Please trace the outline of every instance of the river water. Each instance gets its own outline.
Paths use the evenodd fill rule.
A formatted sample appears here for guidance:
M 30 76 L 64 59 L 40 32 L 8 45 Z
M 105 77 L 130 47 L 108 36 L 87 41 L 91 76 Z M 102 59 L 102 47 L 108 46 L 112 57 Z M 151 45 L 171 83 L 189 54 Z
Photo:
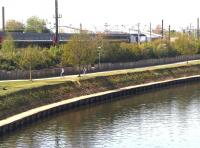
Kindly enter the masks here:
M 68 147 L 79 148 L 77 147 L 86 148 L 155 148 L 195 148 L 200 147 L 200 84 L 197 83 L 193 84 L 186 84 L 149 92 L 144 94 L 118 100 L 97 105 L 83 107 L 57 114 L 51 117 L 38 122 L 0 138 L 0 148 L 13 148 L 17 147 L 22 148 L 63 148 Z

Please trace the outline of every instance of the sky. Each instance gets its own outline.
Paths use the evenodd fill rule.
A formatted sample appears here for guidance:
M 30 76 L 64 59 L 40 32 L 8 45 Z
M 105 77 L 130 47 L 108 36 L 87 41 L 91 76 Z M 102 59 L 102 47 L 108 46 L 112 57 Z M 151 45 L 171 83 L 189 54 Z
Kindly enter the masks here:
M 185 28 L 191 24 L 191 25 L 196 27 L 196 21 L 199 16 L 200 18 L 200 1 L 196 0 L 58 0 L 59 4 L 59 14 L 63 15 L 59 22 L 60 26 L 68 26 L 79 27 L 80 23 L 82 24 L 84 29 L 94 30 L 99 31 L 105 29 L 104 25 L 106 22 L 109 26 L 108 29 L 118 30 L 122 29 L 135 28 L 136 24 L 140 23 L 141 28 L 148 29 L 151 21 L 153 27 L 161 23 L 162 18 L 163 19 L 166 30 L 169 24 L 174 29 L 178 29 Z M 45 19 L 49 27 L 53 28 L 54 24 L 54 8 L 55 0 L 0 0 L 0 7 L 5 6 L 6 20 L 14 19 L 25 23 L 27 19 L 32 16 L 37 16 L 43 19 Z M 0 19 L 0 27 L 1 29 L 2 19 Z

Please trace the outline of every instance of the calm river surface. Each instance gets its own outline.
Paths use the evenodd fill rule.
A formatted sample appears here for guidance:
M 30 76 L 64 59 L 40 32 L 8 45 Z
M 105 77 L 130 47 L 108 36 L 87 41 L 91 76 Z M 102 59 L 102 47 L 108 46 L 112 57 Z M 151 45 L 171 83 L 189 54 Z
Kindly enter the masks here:
M 145 94 L 127 98 L 103 104 L 84 107 L 70 111 L 61 113 L 49 118 L 43 120 L 5 136 L 0 138 L 0 148 L 13 148 L 17 147 L 22 148 L 60 148 L 71 147 L 76 148 L 80 147 L 85 148 L 127 148 L 195 148 L 200 147 L 200 84 L 194 83 L 196 84 L 188 84 L 149 92 Z

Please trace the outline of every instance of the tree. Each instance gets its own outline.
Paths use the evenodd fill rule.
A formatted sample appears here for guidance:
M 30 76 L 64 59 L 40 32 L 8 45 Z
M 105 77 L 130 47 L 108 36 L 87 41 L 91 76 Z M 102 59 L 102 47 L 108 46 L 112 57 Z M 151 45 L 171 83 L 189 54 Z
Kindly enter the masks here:
M 6 30 L 9 31 L 23 31 L 24 29 L 24 24 L 18 21 L 14 20 L 8 20 L 6 23 Z
M 2 44 L 0 52 L 0 69 L 10 70 L 14 70 L 15 69 L 17 65 L 15 61 L 16 59 L 16 50 L 12 36 L 8 33 L 4 39 L 2 43 Z
M 21 68 L 25 69 L 29 69 L 29 77 L 32 82 L 32 70 L 37 64 L 41 62 L 41 58 L 40 58 L 41 56 L 39 50 L 35 47 L 29 47 L 25 49 L 22 49 L 20 58 L 18 63 Z
M 37 16 L 33 16 L 31 17 L 27 20 L 27 24 L 25 30 L 27 32 L 35 32 L 40 33 L 45 32 L 49 32 L 49 31 L 46 26 L 46 24 L 44 20 L 37 17 Z
M 16 51 L 15 52 L 15 47 L 13 39 L 11 35 L 9 34 L 7 34 L 5 39 L 3 40 L 2 45 L 2 49 L 1 49 L 3 53 L 5 58 L 9 59 L 13 59 Z
M 73 36 L 69 42 L 65 47 L 65 49 L 62 58 L 62 63 L 65 64 L 70 64 L 78 66 L 79 76 L 80 76 L 81 71 L 81 67 L 84 66 L 88 66 L 86 65 L 94 63 L 96 56 L 95 56 L 97 49 L 95 40 L 93 39 L 91 35 L 90 35 L 85 32 L 81 32 L 80 34 L 77 34 Z
M 60 64 L 61 62 L 61 60 L 64 48 L 65 48 L 65 45 L 61 45 L 59 46 L 51 46 L 49 50 L 50 55 L 51 54 L 53 62 L 52 60 L 52 62 L 56 64 Z
M 174 47 L 180 54 L 185 55 L 190 55 L 195 54 L 199 51 L 198 50 L 196 46 L 196 43 L 195 38 L 190 36 L 186 34 L 180 34 L 173 44 Z

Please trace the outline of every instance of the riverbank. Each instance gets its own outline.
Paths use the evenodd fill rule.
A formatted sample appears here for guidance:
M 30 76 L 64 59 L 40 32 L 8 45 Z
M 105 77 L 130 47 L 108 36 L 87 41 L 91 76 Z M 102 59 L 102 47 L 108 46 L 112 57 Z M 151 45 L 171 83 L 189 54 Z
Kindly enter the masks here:
M 194 83 L 190 81 L 190 82 L 176 86 L 175 85 L 159 89 L 153 88 L 144 92 L 140 92 L 140 95 L 135 95 L 120 97 L 111 99 L 107 98 L 104 102 L 99 103 L 96 98 L 95 105 L 91 105 L 86 101 L 90 98 L 84 100 L 90 105 L 85 106 L 81 105 L 75 109 L 65 110 L 64 112 L 46 115 L 45 117 L 38 116 L 38 120 L 32 120 L 32 122 L 27 123 L 27 118 L 24 122 L 22 128 L 5 134 L 4 136 L 0 137 L 0 147 L 4 148 L 27 147 L 48 147 L 49 141 L 51 141 L 50 147 L 79 147 L 83 146 L 92 147 L 114 147 L 123 147 L 126 145 L 130 145 L 130 141 L 134 141 L 133 146 L 144 144 L 142 147 L 168 147 L 174 147 L 174 146 L 183 148 L 185 144 L 189 147 L 193 147 L 187 145 L 193 145 L 195 139 L 195 144 L 200 143 L 198 139 L 200 135 L 199 113 L 200 103 L 199 105 L 200 91 L 200 81 Z M 152 146 L 152 139 L 155 139 L 154 146 Z M 172 136 L 174 138 L 172 144 Z M 180 136 L 182 142 L 180 144 Z M 57 138 L 57 137 L 59 137 L 59 143 Z M 162 141 L 164 137 L 166 140 Z M 105 94 L 104 96 L 101 98 L 105 98 Z M 119 143 L 120 139 L 122 142 Z
M 181 63 L 159 66 L 155 66 L 146 68 L 142 68 L 126 70 L 107 72 L 86 75 L 86 76 L 79 78 L 75 76 L 63 78 L 42 80 L 37 80 L 32 83 L 28 81 L 5 82 L 1 82 L 1 86 L 8 89 L 7 93 L 4 92 L 0 97 L 0 118 L 1 120 L 13 115 L 41 106 L 80 96 L 92 94 L 105 91 L 112 90 L 124 87 L 131 86 L 153 82 L 160 81 L 189 76 L 196 75 L 200 75 L 200 65 L 199 61 L 194 61 L 187 63 Z

